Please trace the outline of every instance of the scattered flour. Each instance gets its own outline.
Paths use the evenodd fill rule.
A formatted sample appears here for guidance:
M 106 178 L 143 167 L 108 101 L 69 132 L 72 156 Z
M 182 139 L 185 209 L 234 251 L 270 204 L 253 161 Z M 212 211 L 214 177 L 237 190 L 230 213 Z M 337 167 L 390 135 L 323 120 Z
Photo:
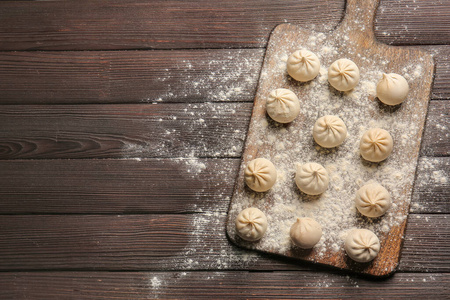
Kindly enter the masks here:
M 152 289 L 156 290 L 159 289 L 162 283 L 162 281 L 155 276 L 156 277 L 153 277 L 150 281 L 150 282 Z
M 249 252 L 235 247 L 229 244 L 226 240 L 225 233 L 223 227 L 227 214 L 219 204 L 216 211 L 211 211 L 200 213 L 195 215 L 192 221 L 191 233 L 191 237 L 188 244 L 183 251 L 186 259 L 175 264 L 177 268 L 188 269 L 193 269 L 198 268 L 199 262 L 189 257 L 196 257 L 201 256 L 202 264 L 203 269 L 207 263 L 207 269 L 221 269 L 244 268 L 250 264 L 255 262 L 259 257 L 258 253 Z
M 194 156 L 194 155 L 192 151 L 191 153 L 186 156 L 188 157 L 181 157 L 172 159 L 177 162 L 184 162 L 186 166 L 185 170 L 193 176 L 196 176 L 203 171 L 206 167 L 204 160 L 200 160 L 199 158 Z
M 431 199 L 437 196 L 435 193 L 435 187 L 447 188 L 449 183 L 450 171 L 450 160 L 442 160 L 442 158 L 432 157 L 422 157 L 418 166 L 417 178 L 415 188 L 416 191 L 421 191 L 418 193 L 413 193 L 413 203 L 411 206 L 411 212 L 419 212 L 424 210 L 424 206 L 421 204 L 424 200 L 420 198 L 424 193 L 429 195 Z M 436 212 L 440 212 L 439 208 Z
M 185 57 L 172 57 L 171 68 L 160 69 L 161 75 L 154 84 L 161 87 L 161 94 L 151 98 L 143 98 L 142 102 L 157 104 L 164 101 L 169 98 L 186 99 L 190 101 L 194 99 L 198 99 L 210 101 L 234 101 L 248 98 L 252 98 L 258 74 L 258 68 L 261 64 L 264 52 L 265 50 L 233 49 L 215 51 L 212 57 L 210 51 L 200 50 L 192 54 L 193 58 Z M 257 54 L 249 56 L 248 53 Z M 205 59 L 198 59 L 199 56 Z M 184 80 L 179 80 L 180 76 Z
M 421 159 L 419 166 L 420 168 L 419 177 L 420 175 L 420 182 L 422 186 L 439 185 L 445 185 L 448 183 L 450 174 L 449 162 L 445 161 L 443 165 L 441 165 L 443 161 L 438 158 L 429 157 L 425 157 Z
M 438 184 L 446 184 L 448 182 L 448 178 L 444 171 L 443 170 L 439 170 L 437 171 L 433 171 L 432 173 L 432 177 L 431 177 L 434 182 Z
M 230 192 L 229 188 L 233 183 L 235 179 L 235 164 L 221 164 L 221 168 L 215 170 L 213 177 L 209 176 L 205 179 L 203 173 L 206 168 L 216 166 L 211 158 L 207 160 L 198 158 L 189 153 L 184 157 L 175 159 L 176 162 L 180 164 L 180 172 L 198 180 L 202 180 L 202 184 L 205 188 L 197 189 L 196 192 L 198 199 L 203 199 L 206 192 L 206 185 L 210 190 L 214 190 L 214 198 L 215 204 L 209 204 L 207 210 L 204 209 L 205 206 L 201 204 L 194 204 L 186 209 L 195 213 L 191 215 L 191 222 L 189 226 L 186 230 L 189 234 L 189 239 L 186 245 L 176 257 L 166 259 L 167 266 L 167 270 L 191 270 L 200 268 L 213 269 L 229 269 L 246 267 L 257 261 L 260 257 L 257 253 L 244 250 L 237 248 L 229 243 L 226 237 L 224 227 L 226 222 L 227 212 L 230 200 Z M 158 280 L 162 281 L 161 277 L 152 281 L 152 287 L 158 286 Z M 223 183 L 227 180 L 227 184 Z
M 205 103 L 181 105 L 175 113 L 165 110 L 159 111 L 155 114 L 149 111 L 150 117 L 132 120 L 143 128 L 148 128 L 152 135 L 139 137 L 135 139 L 125 140 L 122 146 L 123 158 L 133 159 L 138 158 L 153 158 L 172 157 L 176 155 L 189 158 L 198 157 L 239 157 L 241 154 L 247 129 L 247 122 L 236 122 L 236 118 L 241 121 L 245 113 L 245 118 L 249 118 L 248 111 L 252 105 L 247 106 L 248 110 L 242 111 L 242 103 L 219 103 L 205 102 Z M 230 134 L 230 127 L 234 129 Z

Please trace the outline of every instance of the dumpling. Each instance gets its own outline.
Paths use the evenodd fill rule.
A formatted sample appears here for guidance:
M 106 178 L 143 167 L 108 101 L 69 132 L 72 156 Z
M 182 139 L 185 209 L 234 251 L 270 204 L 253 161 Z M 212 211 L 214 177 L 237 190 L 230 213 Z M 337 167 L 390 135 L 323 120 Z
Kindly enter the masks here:
M 325 148 L 330 148 L 338 146 L 342 144 L 345 139 L 347 135 L 347 130 L 346 126 L 343 121 L 339 117 L 332 115 L 327 115 L 318 119 L 315 123 L 313 130 L 313 136 L 316 143 Z
M 322 234 L 322 227 L 318 222 L 311 218 L 297 218 L 297 221 L 291 226 L 290 233 L 290 237 L 294 244 L 301 248 L 305 249 L 309 249 L 313 247 L 318 243 L 321 238 Z
M 344 247 L 349 257 L 354 260 L 358 262 L 367 262 L 371 261 L 376 257 L 380 250 L 380 243 L 378 238 L 372 231 L 365 229 L 353 229 L 348 235 L 345 241 Z
M 304 82 L 309 81 L 315 78 L 318 74 L 320 70 L 320 63 L 319 58 L 312 52 L 304 49 L 302 50 L 297 50 L 291 54 L 287 61 L 287 70 L 289 75 L 293 78 L 298 81 Z
M 332 63 L 328 70 L 328 80 L 331 85 L 337 90 L 342 91 L 348 91 L 354 88 L 358 84 L 360 76 L 359 69 L 356 64 L 352 61 L 348 59 L 339 59 Z
M 363 186 L 358 190 L 356 194 L 355 203 L 356 207 L 361 214 L 373 218 L 378 217 L 384 214 L 390 206 L 391 201 L 389 192 L 381 185 L 377 183 L 371 183 Z
M 380 101 L 387 105 L 396 105 L 402 103 L 406 98 L 409 91 L 409 87 L 408 83 L 404 77 L 398 74 L 392 73 L 387 74 L 383 74 L 382 79 L 378 82 L 377 87 L 377 96 Z
M 281 123 L 288 123 L 294 120 L 298 115 L 300 111 L 300 104 L 298 99 L 296 95 L 291 91 L 287 89 L 281 88 L 271 91 L 266 102 L 266 109 L 269 116 L 274 120 Z
M 257 208 L 251 207 L 245 209 L 240 212 L 235 221 L 236 229 L 237 234 L 243 239 L 249 241 L 255 241 L 261 239 L 265 233 L 267 229 L 267 219 L 264 213 Z
M 264 158 L 257 158 L 249 162 L 244 172 L 245 181 L 248 187 L 257 192 L 264 192 L 268 190 L 275 184 L 277 177 L 277 172 L 275 167 L 272 162 Z
M 303 192 L 310 195 L 317 195 L 323 193 L 327 189 L 329 182 L 329 177 L 327 172 L 323 166 L 317 163 L 306 163 L 306 164 L 298 166 L 295 178 L 296 183 L 298 188 Z
M 385 160 L 391 153 L 393 149 L 393 140 L 389 132 L 383 129 L 379 128 L 370 129 L 364 133 L 360 141 L 360 153 L 363 158 L 371 162 L 379 162 Z

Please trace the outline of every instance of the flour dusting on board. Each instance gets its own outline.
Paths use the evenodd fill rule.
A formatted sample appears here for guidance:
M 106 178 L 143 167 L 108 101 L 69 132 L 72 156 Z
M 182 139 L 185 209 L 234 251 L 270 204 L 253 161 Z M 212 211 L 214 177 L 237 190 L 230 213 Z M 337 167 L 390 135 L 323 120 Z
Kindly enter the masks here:
M 276 123 L 266 116 L 254 116 L 251 121 L 247 144 L 257 148 L 257 157 L 244 157 L 245 162 L 260 156 L 271 160 L 277 168 L 278 178 L 274 187 L 266 193 L 256 193 L 244 186 L 243 179 L 239 184 L 229 212 L 232 221 L 241 210 L 251 206 L 260 208 L 268 217 L 268 228 L 266 234 L 259 242 L 253 243 L 238 241 L 247 247 L 280 254 L 284 254 L 294 248 L 290 240 L 289 231 L 297 217 L 312 217 L 322 225 L 324 235 L 313 251 L 315 257 L 319 258 L 343 251 L 343 242 L 348 231 L 354 228 L 368 228 L 380 236 L 390 231 L 392 227 L 400 225 L 406 218 L 405 204 L 411 200 L 411 189 L 405 188 L 412 185 L 417 162 L 414 155 L 426 112 L 426 106 L 414 107 L 414 88 L 424 75 L 423 61 L 419 59 L 400 66 L 372 53 L 359 53 L 349 36 L 334 33 L 330 36 L 320 33 L 314 34 L 300 44 L 285 42 L 292 37 L 279 34 L 272 38 L 268 51 L 273 51 L 274 55 L 268 58 L 262 71 L 257 98 L 264 100 L 271 90 L 278 88 L 288 88 L 298 95 L 301 103 L 300 116 L 289 125 Z M 355 193 L 363 184 L 378 181 L 391 193 L 392 206 L 384 216 L 374 219 L 366 218 L 358 213 L 354 204 Z M 394 152 L 385 162 L 373 163 L 362 160 L 359 153 L 360 138 L 365 131 L 376 126 L 388 130 L 394 139 Z M 309 196 L 299 192 L 294 180 L 297 165 L 315 161 L 322 164 L 329 173 L 330 183 L 326 192 L 319 196 Z M 348 136 L 342 145 L 336 148 L 326 149 L 317 145 L 312 138 L 312 128 L 318 118 L 327 114 L 340 116 L 348 128 Z M 406 101 L 398 107 L 389 107 L 382 104 L 376 99 L 376 85 L 384 72 L 403 74 L 412 88 Z M 287 57 L 295 50 L 303 48 L 312 51 L 320 58 L 321 70 L 316 79 L 306 83 L 298 83 L 287 75 L 286 66 Z M 351 58 L 360 68 L 360 81 L 356 88 L 349 92 L 339 92 L 330 87 L 327 80 L 327 67 L 338 58 Z M 235 237 L 235 229 L 231 220 L 227 229 L 230 236 Z M 434 174 L 437 181 L 445 180 L 441 174 Z M 263 111 L 265 101 L 255 102 Z M 240 167 L 241 180 L 245 165 Z

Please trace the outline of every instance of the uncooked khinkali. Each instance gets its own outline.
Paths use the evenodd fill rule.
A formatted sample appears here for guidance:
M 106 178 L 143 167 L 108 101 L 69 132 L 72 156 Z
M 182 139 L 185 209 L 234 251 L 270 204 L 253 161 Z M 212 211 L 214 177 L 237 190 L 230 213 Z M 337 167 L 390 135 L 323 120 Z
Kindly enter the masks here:
M 382 103 L 389 105 L 396 105 L 402 103 L 406 99 L 409 89 L 408 83 L 404 77 L 398 74 L 392 73 L 387 74 L 383 74 L 382 79 L 378 82 L 377 87 L 377 96 Z
M 380 249 L 380 243 L 378 238 L 372 231 L 365 229 L 353 229 L 348 235 L 345 241 L 344 247 L 349 257 L 354 260 L 358 262 L 368 262 L 373 260 L 377 255 Z
M 358 84 L 360 76 L 358 67 L 354 62 L 348 59 L 339 59 L 332 63 L 328 70 L 328 80 L 331 85 L 336 89 L 340 91 L 348 91 L 354 88 Z
M 266 103 L 266 109 L 269 116 L 274 120 L 281 123 L 288 123 L 294 120 L 298 115 L 300 111 L 300 104 L 298 98 L 292 91 L 282 88 L 271 91 Z
M 338 146 L 342 144 L 347 135 L 347 129 L 343 121 L 339 117 L 332 115 L 327 115 L 318 119 L 315 123 L 313 130 L 313 136 L 316 143 L 325 148 L 330 148 Z
M 277 177 L 277 172 L 275 166 L 269 160 L 262 158 L 256 158 L 248 163 L 247 167 L 245 170 L 244 175 L 246 184 L 253 190 L 257 192 L 264 192 L 268 190 L 275 184 Z
M 293 78 L 298 81 L 304 82 L 309 81 L 315 78 L 318 74 L 320 70 L 320 63 L 319 58 L 312 52 L 304 49 L 302 50 L 297 50 L 291 54 L 287 61 L 287 70 L 289 75 Z
M 388 191 L 381 185 L 377 183 L 371 183 L 363 186 L 357 191 L 355 200 L 355 204 L 359 212 L 363 215 L 374 218 L 382 215 L 386 212 L 390 205 L 390 195 Z
M 297 220 L 291 227 L 290 232 L 290 236 L 294 244 L 301 248 L 305 249 L 309 249 L 313 247 L 318 243 L 321 238 L 322 234 L 322 230 L 321 226 L 318 222 L 311 218 L 297 218 Z
M 251 207 L 245 209 L 239 213 L 237 217 L 235 222 L 237 233 L 242 239 L 249 241 L 255 241 L 261 239 L 266 231 L 267 227 L 267 219 L 264 213 L 257 208 Z
M 379 162 L 385 160 L 391 153 L 393 149 L 393 140 L 389 132 L 383 129 L 379 128 L 373 128 L 365 132 L 362 137 L 360 143 L 360 153 L 363 158 L 369 161 L 374 162 Z
M 329 177 L 327 172 L 323 166 L 317 163 L 306 163 L 306 164 L 298 166 L 295 178 L 296 183 L 299 189 L 303 192 L 310 195 L 317 195 L 323 193 L 327 189 L 329 182 Z

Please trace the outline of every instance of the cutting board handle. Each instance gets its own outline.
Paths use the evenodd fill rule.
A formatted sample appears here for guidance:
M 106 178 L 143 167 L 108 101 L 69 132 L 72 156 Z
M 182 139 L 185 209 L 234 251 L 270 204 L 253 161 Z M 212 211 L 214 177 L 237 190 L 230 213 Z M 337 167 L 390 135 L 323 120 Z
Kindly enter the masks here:
M 379 4 L 379 0 L 346 0 L 346 9 L 344 18 L 342 22 L 338 26 L 337 30 L 358 35 L 362 34 L 366 36 L 370 40 L 374 40 L 374 20 L 375 14 Z

